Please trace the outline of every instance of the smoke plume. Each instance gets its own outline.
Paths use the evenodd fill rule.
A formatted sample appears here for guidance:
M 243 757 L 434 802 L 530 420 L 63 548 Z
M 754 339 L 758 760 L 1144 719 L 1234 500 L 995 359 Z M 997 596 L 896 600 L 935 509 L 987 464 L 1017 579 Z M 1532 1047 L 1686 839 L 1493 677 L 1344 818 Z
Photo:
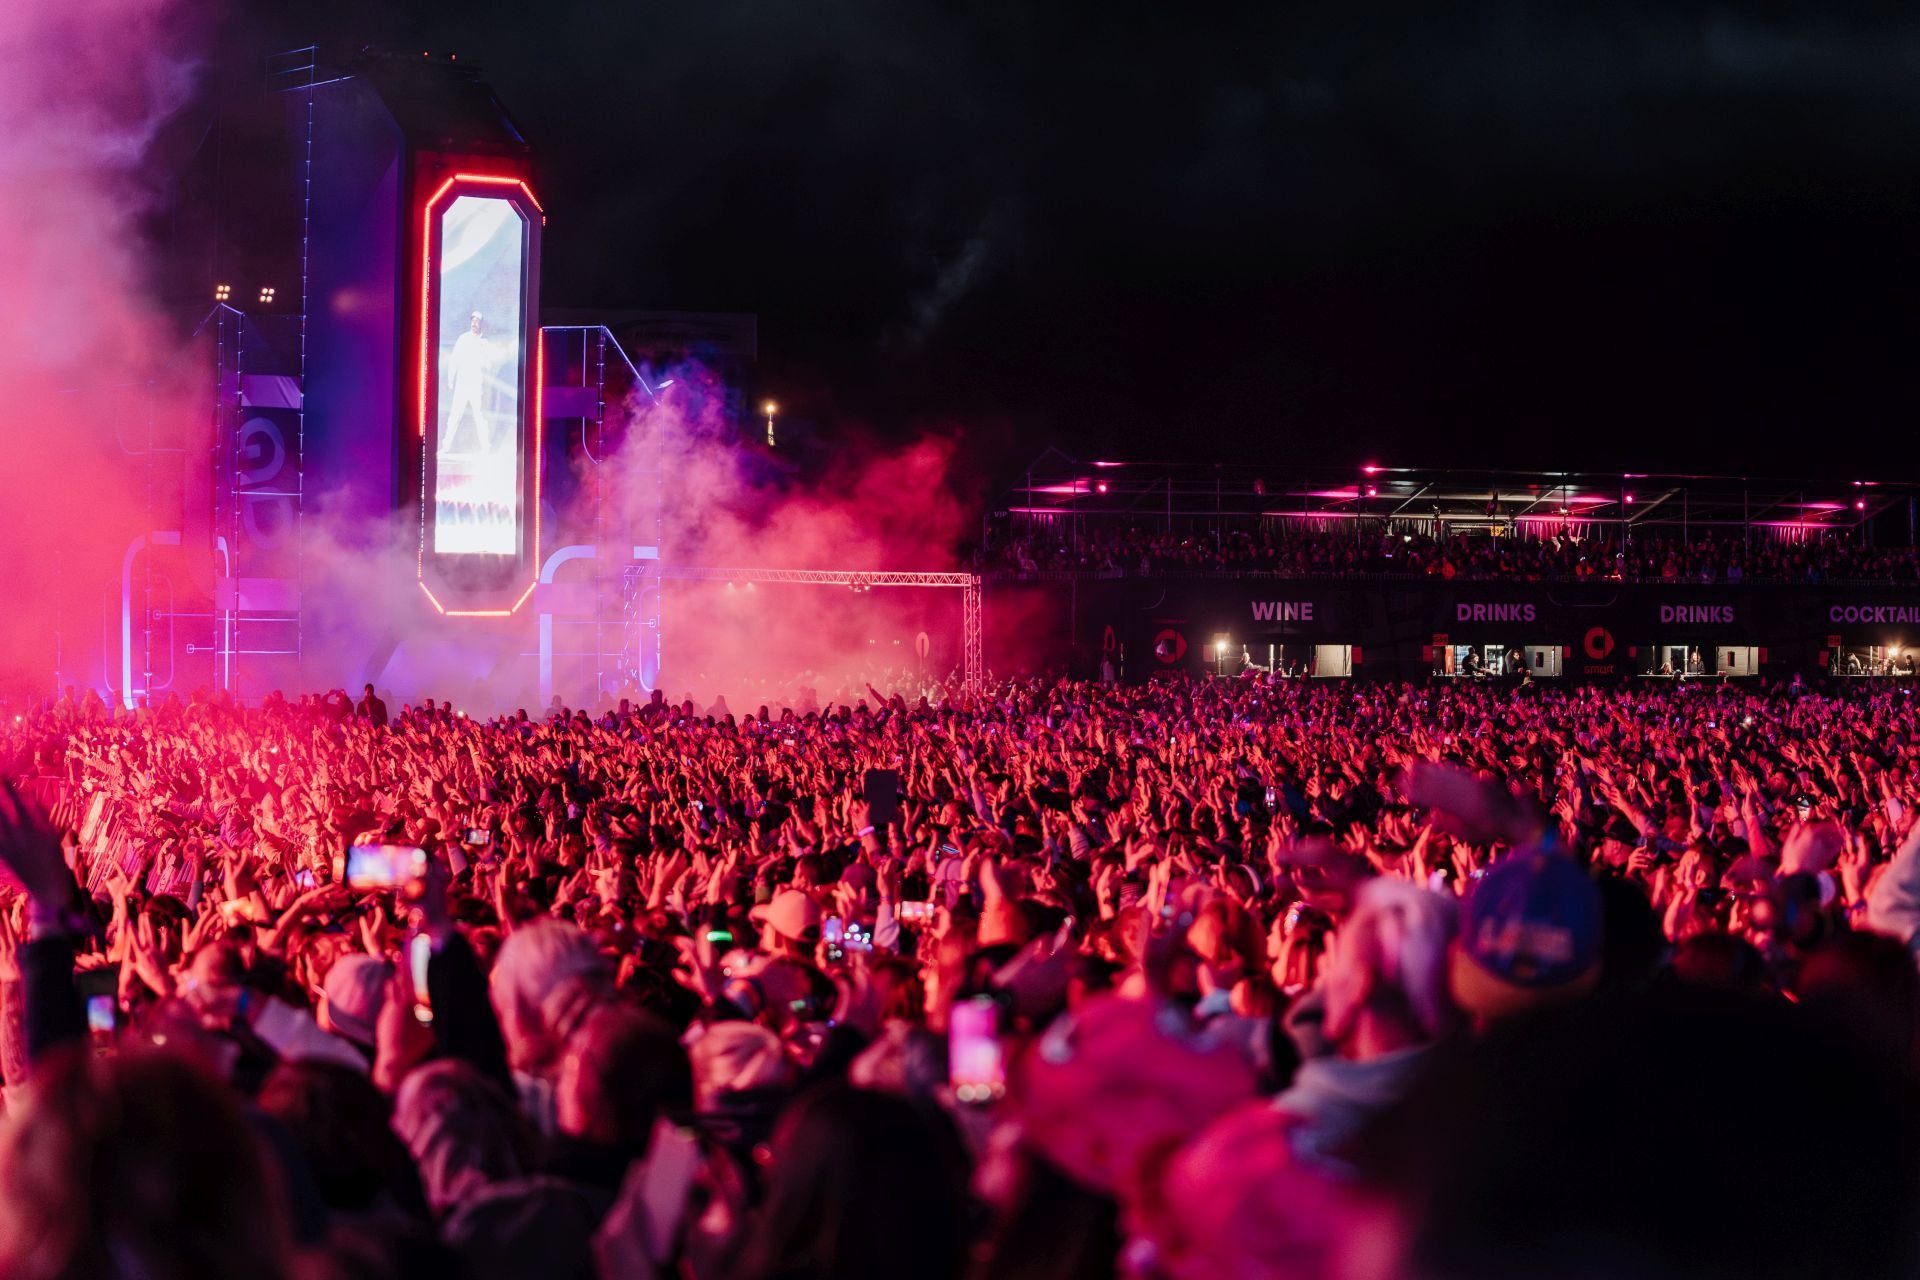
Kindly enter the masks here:
M 662 687 L 676 700 L 691 696 L 702 709 L 721 695 L 733 711 L 866 696 L 869 682 L 889 693 L 953 687 L 962 661 L 961 592 L 951 589 L 871 587 L 858 577 L 864 570 L 957 570 L 963 543 L 977 532 L 978 495 L 954 474 L 954 434 L 931 428 L 904 446 L 884 447 L 842 430 L 828 457 L 801 471 L 789 470 L 771 453 L 743 438 L 721 388 L 699 369 L 680 369 L 662 398 L 629 403 L 625 440 L 606 465 L 622 521 L 641 527 L 653 517 L 653 493 L 660 492 L 661 554 L 667 565 L 752 569 L 783 568 L 847 571 L 851 585 L 803 586 L 766 583 L 744 574 L 730 581 L 695 583 L 667 578 L 662 602 Z M 915 640 L 924 633 L 928 653 L 921 659 Z
M 0 265 L 0 456 L 7 466 L 0 504 L 0 575 L 9 600 L 0 625 L 0 697 L 45 693 L 62 654 L 61 637 L 98 636 L 109 616 L 106 599 L 71 584 L 118 582 L 120 554 L 146 523 L 149 493 L 178 509 L 182 451 L 197 416 L 190 399 L 165 379 L 163 330 L 147 300 L 140 218 L 150 205 L 141 162 L 157 128 L 187 100 L 194 64 L 184 54 L 179 0 L 9 0 L 0 8 Z M 62 674 L 78 683 L 99 683 L 112 674 L 66 666 Z

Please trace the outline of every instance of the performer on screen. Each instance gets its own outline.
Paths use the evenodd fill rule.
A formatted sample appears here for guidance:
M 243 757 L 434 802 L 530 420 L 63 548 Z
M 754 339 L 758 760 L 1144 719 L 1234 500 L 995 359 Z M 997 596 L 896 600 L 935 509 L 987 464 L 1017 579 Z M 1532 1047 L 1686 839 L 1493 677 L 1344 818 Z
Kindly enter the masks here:
M 441 453 L 449 453 L 464 416 L 470 413 L 474 421 L 480 457 L 492 453 L 494 445 L 483 398 L 489 371 L 504 358 L 496 345 L 482 336 L 483 318 L 481 312 L 473 311 L 468 331 L 460 335 L 443 361 L 446 370 L 451 404 L 440 444 Z

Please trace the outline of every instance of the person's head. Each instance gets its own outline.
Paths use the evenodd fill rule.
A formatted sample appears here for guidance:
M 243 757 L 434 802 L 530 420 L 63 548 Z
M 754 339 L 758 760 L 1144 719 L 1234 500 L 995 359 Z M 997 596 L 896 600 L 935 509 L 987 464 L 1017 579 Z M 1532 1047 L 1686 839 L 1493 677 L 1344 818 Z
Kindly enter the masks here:
M 357 952 L 338 959 L 327 972 L 317 1013 L 317 1020 L 322 1028 L 367 1050 L 375 1047 L 375 1030 L 393 971 L 391 963 Z
M 469 330 L 471 333 L 478 334 L 482 332 L 483 326 L 483 314 L 477 311 L 473 311 L 470 315 Z
M 1009 1081 L 1010 1114 L 1022 1125 L 1025 1142 L 1054 1166 L 1096 1192 L 1125 1198 L 1133 1189 L 1155 1153 L 1253 1096 L 1256 1080 L 1250 1060 L 1232 1048 L 1199 1036 L 1178 1006 L 1106 993 L 1055 1019 L 1033 1045 L 1016 1060 Z
M 1450 983 L 1455 1002 L 1478 1021 L 1487 1022 L 1554 1003 L 1576 999 L 1592 991 L 1600 978 L 1603 935 L 1601 893 L 1587 873 L 1565 855 L 1523 850 L 1496 862 L 1473 887 L 1463 906 L 1459 938 L 1452 957 Z
M 810 895 L 796 888 L 787 888 L 776 891 L 770 903 L 752 908 L 750 918 L 762 927 L 761 948 L 770 954 L 798 957 L 810 956 L 819 939 L 823 916 L 820 906 Z
M 654 1017 L 620 1004 L 608 1003 L 596 1007 L 567 1041 L 556 1085 L 556 1119 L 561 1132 L 575 1138 L 643 1155 L 658 1117 L 688 1113 L 693 1107 L 694 1086 L 689 1056 L 669 1027 Z
M 70 1051 L 40 1064 L 30 1087 L 21 1091 L 0 1132 L 0 1272 L 12 1280 L 66 1280 L 71 1277 L 143 1276 L 156 1280 L 278 1280 L 288 1274 L 289 1250 L 278 1182 L 232 1094 L 182 1059 L 149 1052 L 104 1059 Z
M 1888 936 L 1867 932 L 1842 932 L 1817 947 L 1802 966 L 1795 991 L 1804 1007 L 1834 1021 L 1844 1032 L 1856 1035 L 1891 1061 L 1910 1067 L 1920 1060 L 1920 977 L 1907 946 Z
M 1459 1041 L 1422 1078 L 1405 1107 L 1376 1125 L 1361 1169 L 1395 1208 L 1396 1225 L 1382 1232 L 1404 1255 L 1377 1273 L 1434 1280 L 1586 1280 L 1596 1276 L 1784 1280 L 1813 1275 L 1885 1280 L 1913 1275 L 1920 1228 L 1920 1115 L 1906 1077 L 1822 1020 L 1791 1004 L 1674 985 L 1602 997 L 1502 1023 L 1478 1040 Z
M 722 1021 L 705 1028 L 689 1049 L 697 1107 L 705 1111 L 724 1104 L 733 1095 L 790 1089 L 798 1077 L 782 1041 L 773 1031 L 753 1021 Z
M 1261 967 L 1263 947 L 1259 924 L 1245 908 L 1230 899 L 1217 897 L 1209 900 L 1200 908 L 1186 934 L 1187 944 L 1223 985 L 1229 985 Z
M 529 1133 L 515 1106 L 502 1088 L 465 1061 L 445 1058 L 409 1072 L 394 1098 L 393 1128 L 414 1158 L 429 1207 L 440 1216 L 492 1185 L 523 1175 L 529 1164 Z
M 1326 1035 L 1348 1057 L 1365 1057 L 1439 1039 L 1453 1027 L 1459 1017 L 1448 988 L 1448 953 L 1456 932 L 1457 914 L 1453 900 L 1394 877 L 1376 877 L 1360 888 L 1352 915 L 1336 935 L 1325 980 Z
M 737 1275 L 742 1280 L 802 1275 L 818 1280 L 887 1280 L 908 1273 L 934 1280 L 955 1280 L 967 1266 L 967 1165 L 962 1146 L 940 1113 L 887 1094 L 831 1084 L 805 1096 L 786 1112 L 775 1130 L 765 1198 Z
M 244 951 L 238 941 L 223 939 L 196 949 L 178 986 L 182 997 L 208 1027 L 223 1027 L 230 1023 L 241 1007 L 241 994 L 246 985 L 247 969 Z
M 366 698 L 370 699 L 374 697 L 375 693 L 375 689 L 373 683 L 366 683 L 363 688 L 363 693 Z
M 494 963 L 490 979 L 491 1000 L 499 1020 L 512 1067 L 530 1075 L 546 1075 L 557 1066 L 566 1035 L 598 996 L 611 988 L 612 971 L 591 936 L 574 924 L 547 918 L 521 926 L 507 936 Z
M 1351 1207 L 1334 1183 L 1294 1163 L 1288 1135 L 1295 1119 L 1258 1102 L 1216 1120 L 1168 1158 L 1139 1198 L 1132 1215 L 1138 1236 L 1150 1246 L 1153 1275 L 1170 1280 L 1212 1280 L 1216 1277 L 1284 1277 L 1288 1280 L 1325 1280 L 1336 1273 L 1336 1250 L 1343 1238 L 1357 1233 Z
M 1723 932 L 1703 931 L 1683 939 L 1675 946 L 1669 964 L 1672 977 L 1683 984 L 1757 996 L 1773 989 L 1764 955 L 1746 938 Z
M 392 1129 L 390 1104 L 364 1072 L 328 1061 L 282 1061 L 269 1075 L 257 1098 L 261 1110 L 281 1123 L 304 1154 L 326 1204 L 335 1211 L 360 1212 L 382 1207 L 423 1216 L 427 1208 L 418 1175 L 407 1149 Z

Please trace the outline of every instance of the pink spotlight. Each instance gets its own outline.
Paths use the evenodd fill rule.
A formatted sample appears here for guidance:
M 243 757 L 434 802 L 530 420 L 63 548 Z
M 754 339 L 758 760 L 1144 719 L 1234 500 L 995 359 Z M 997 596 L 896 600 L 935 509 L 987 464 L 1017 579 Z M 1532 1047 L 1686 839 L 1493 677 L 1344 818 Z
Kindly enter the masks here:
M 1096 492 L 1103 494 L 1109 492 L 1109 486 L 1107 482 L 1101 481 L 1096 484 Z
M 1866 505 L 1864 500 L 1857 500 L 1854 504 L 1856 510 L 1864 511 Z
M 1382 469 L 1374 464 L 1365 464 L 1361 469 L 1364 474 L 1371 475 L 1377 474 Z
M 1624 502 L 1629 505 L 1633 504 L 1635 501 L 1635 495 L 1631 493 L 1624 494 Z
M 1366 496 L 1369 498 L 1374 498 L 1378 496 L 1378 490 L 1377 486 L 1369 485 L 1366 489 Z

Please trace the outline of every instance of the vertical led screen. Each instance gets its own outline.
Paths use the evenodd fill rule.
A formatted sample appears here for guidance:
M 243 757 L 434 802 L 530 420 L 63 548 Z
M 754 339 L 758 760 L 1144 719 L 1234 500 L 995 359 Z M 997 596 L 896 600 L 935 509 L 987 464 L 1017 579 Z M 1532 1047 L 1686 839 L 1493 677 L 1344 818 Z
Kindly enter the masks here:
M 518 555 L 521 517 L 521 430 L 528 320 L 523 311 L 528 253 L 528 222 L 512 200 L 492 195 L 460 194 L 444 205 L 438 213 L 434 348 L 437 354 L 431 548 L 435 554 L 511 556 Z
M 435 608 L 446 615 L 511 616 L 531 594 L 539 552 L 541 357 L 537 301 L 542 212 L 524 180 L 510 176 L 459 171 L 432 189 L 423 206 L 419 268 L 418 422 L 420 454 L 420 585 Z

